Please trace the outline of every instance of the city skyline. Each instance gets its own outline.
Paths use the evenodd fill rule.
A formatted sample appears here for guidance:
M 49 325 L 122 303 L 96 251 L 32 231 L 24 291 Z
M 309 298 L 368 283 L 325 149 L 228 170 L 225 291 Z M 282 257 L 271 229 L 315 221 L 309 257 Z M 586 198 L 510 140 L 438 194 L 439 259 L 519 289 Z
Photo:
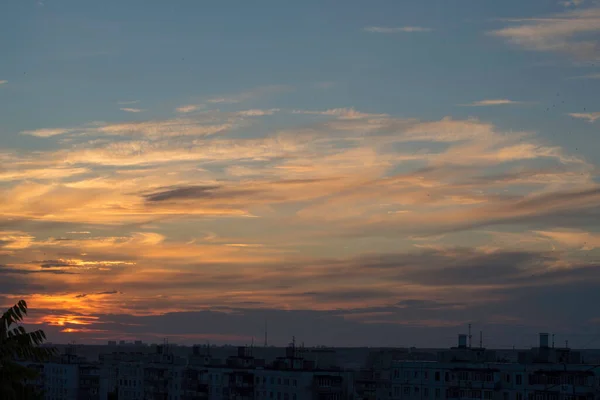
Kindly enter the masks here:
M 124 338 L 159 342 L 164 338 L 182 343 L 260 343 L 268 320 L 271 342 L 284 346 L 294 334 L 308 345 L 446 347 L 470 324 L 485 333 L 491 347 L 526 347 L 536 342 L 538 332 L 551 332 L 576 347 L 600 345 L 600 291 L 600 139 L 600 3 L 596 1 L 508 1 L 483 3 L 475 0 L 416 2 L 351 0 L 342 2 L 214 2 L 105 1 L 96 3 L 46 0 L 11 2 L 0 18 L 7 34 L 0 38 L 6 63 L 0 68 L 0 224 L 0 305 L 6 308 L 24 297 L 32 310 L 26 322 L 42 326 L 51 342 L 103 343 Z

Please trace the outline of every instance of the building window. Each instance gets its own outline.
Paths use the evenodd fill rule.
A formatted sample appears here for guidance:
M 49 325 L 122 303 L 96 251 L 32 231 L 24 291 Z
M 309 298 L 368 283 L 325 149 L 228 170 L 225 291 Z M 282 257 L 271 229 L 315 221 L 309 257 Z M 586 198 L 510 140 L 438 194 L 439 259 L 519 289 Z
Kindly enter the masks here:
M 447 372 L 445 372 L 445 380 L 447 383 L 450 379 L 449 378 L 449 373 Z
M 429 388 L 424 388 L 423 391 L 423 395 L 424 397 L 428 397 L 429 396 L 428 389 Z
M 509 373 L 508 372 L 505 376 L 505 381 L 508 383 L 510 383 L 510 377 L 511 377 Z
M 441 393 L 439 388 L 436 388 L 435 391 L 435 398 L 440 398 Z
M 484 399 L 489 400 L 493 399 L 492 398 L 492 392 L 490 391 L 484 391 Z
M 440 381 L 440 373 L 441 372 L 437 371 L 435 373 L 435 381 Z
M 509 400 L 509 393 L 507 392 L 503 392 L 503 400 Z
M 428 371 L 424 371 L 423 374 L 424 379 L 428 379 Z
M 515 400 L 523 400 L 523 394 L 519 392 L 518 391 L 515 395 Z
M 413 373 L 414 378 L 417 378 L 418 376 L 418 371 L 414 371 L 414 375 Z
M 410 387 L 408 386 L 404 386 L 403 389 L 403 394 L 406 395 L 410 395 Z
M 522 385 L 522 376 L 521 374 L 517 374 L 515 378 L 516 378 L 516 384 L 518 385 Z

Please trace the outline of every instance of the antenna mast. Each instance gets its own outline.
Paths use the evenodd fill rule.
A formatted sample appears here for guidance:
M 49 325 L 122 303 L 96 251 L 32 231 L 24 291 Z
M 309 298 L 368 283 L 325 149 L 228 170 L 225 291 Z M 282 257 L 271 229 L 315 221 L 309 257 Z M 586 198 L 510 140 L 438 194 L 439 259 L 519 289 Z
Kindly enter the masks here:
M 267 320 L 265 320 L 265 324 L 264 339 L 264 346 L 265 348 L 268 347 L 268 341 Z
M 468 346 L 470 349 L 472 346 L 472 340 L 471 329 L 471 325 L 469 322 L 468 329 L 468 337 L 469 341 Z

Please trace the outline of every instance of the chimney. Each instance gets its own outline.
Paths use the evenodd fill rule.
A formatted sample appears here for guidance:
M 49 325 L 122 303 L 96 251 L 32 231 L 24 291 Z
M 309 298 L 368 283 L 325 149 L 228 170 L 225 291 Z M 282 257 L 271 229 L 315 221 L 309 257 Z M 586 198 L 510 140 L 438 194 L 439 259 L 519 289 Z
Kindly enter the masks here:
M 467 346 L 467 335 L 465 334 L 459 334 L 458 337 L 458 347 L 461 348 L 466 348 Z
M 548 348 L 549 346 L 549 334 L 547 333 L 540 333 L 539 336 L 539 347 L 542 348 Z

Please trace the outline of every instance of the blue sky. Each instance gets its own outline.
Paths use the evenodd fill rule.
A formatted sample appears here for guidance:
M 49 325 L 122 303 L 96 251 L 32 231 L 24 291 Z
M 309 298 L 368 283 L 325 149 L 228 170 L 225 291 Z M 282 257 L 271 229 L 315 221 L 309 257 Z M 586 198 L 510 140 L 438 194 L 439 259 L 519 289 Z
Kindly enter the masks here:
M 555 329 L 564 335 L 597 331 L 600 316 L 591 309 L 565 308 L 557 318 L 546 315 L 559 301 L 548 290 L 570 296 L 572 288 L 599 278 L 599 185 L 600 4 L 593 0 L 483 2 L 478 0 L 399 1 L 112 1 L 92 2 L 47 0 L 8 2 L 1 16 L 0 48 L 6 60 L 0 67 L 0 194 L 4 200 L 0 238 L 0 272 L 11 284 L 0 295 L 3 306 L 25 296 L 40 310 L 37 318 L 59 341 L 75 335 L 85 342 L 138 334 L 121 324 L 102 329 L 109 315 L 158 321 L 181 313 L 255 315 L 300 312 L 307 321 L 330 316 L 325 333 L 307 333 L 306 343 L 330 340 L 338 330 L 354 325 L 357 333 L 346 344 L 368 344 L 373 331 L 419 345 L 433 345 L 436 332 L 461 330 L 470 321 L 501 334 Z M 245 340 L 253 334 L 239 321 L 204 332 L 202 327 L 176 323 L 172 332 L 159 332 L 161 323 L 145 330 L 189 341 L 205 338 Z M 513 310 L 528 295 L 530 307 Z

